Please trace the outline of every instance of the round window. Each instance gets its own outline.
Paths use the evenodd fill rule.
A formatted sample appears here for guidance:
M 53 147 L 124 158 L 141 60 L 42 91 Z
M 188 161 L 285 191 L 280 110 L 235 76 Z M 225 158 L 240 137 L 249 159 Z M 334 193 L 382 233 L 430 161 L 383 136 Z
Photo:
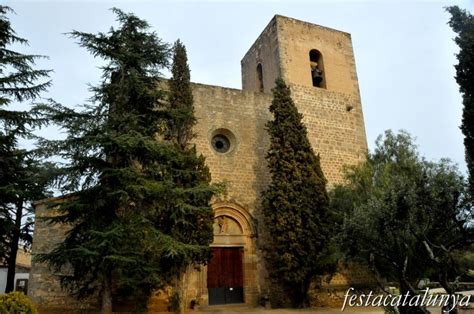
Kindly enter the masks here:
M 223 128 L 216 129 L 210 134 L 209 141 L 212 148 L 216 153 L 223 154 L 230 153 L 236 149 L 238 142 L 235 135 L 229 129 Z
M 229 151 L 231 145 L 229 140 L 226 135 L 221 134 L 217 134 L 219 135 L 215 135 L 212 139 L 212 145 L 215 150 L 220 153 L 225 153 Z

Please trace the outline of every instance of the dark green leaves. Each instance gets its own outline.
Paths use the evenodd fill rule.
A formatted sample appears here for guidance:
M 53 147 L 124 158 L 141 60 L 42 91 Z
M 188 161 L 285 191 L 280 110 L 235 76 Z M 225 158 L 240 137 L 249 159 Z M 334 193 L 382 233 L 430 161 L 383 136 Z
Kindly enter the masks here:
M 24 54 L 11 50 L 9 46 L 15 43 L 22 44 L 27 44 L 27 40 L 17 37 L 6 14 L 13 11 L 5 6 L 0 6 L 0 227 L 0 260 L 8 267 L 7 292 L 12 291 L 13 287 L 17 251 L 20 244 L 26 248 L 31 244 L 32 239 L 31 235 L 33 224 L 33 208 L 31 202 L 45 197 L 49 194 L 47 190 L 51 165 L 42 163 L 31 150 L 20 149 L 19 144 L 20 139 L 31 139 L 33 128 L 43 125 L 47 122 L 37 117 L 34 112 L 11 110 L 11 106 L 19 102 L 36 100 L 51 83 L 47 80 L 50 71 L 34 69 L 35 60 L 43 56 Z
M 307 290 L 311 281 L 315 276 L 324 274 L 328 269 L 327 259 L 330 254 L 329 250 L 332 224 L 332 219 L 328 212 L 328 198 L 326 190 L 326 182 L 320 166 L 319 156 L 315 155 L 307 137 L 307 131 L 301 120 L 302 118 L 292 100 L 290 90 L 281 79 L 276 81 L 276 86 L 273 91 L 274 97 L 270 110 L 275 118 L 267 124 L 267 129 L 270 136 L 270 148 L 266 158 L 271 176 L 271 183 L 263 194 L 262 207 L 262 214 L 265 226 L 264 251 L 270 277 L 283 287 L 293 306 L 301 306 L 307 303 Z
M 471 193 L 474 195 L 474 18 L 470 13 L 455 6 L 451 6 L 446 9 L 451 15 L 451 19 L 448 23 L 457 35 L 454 40 L 460 49 L 457 55 L 458 63 L 455 67 L 456 71 L 456 79 L 463 97 L 463 112 L 461 128 L 464 136 L 465 156 L 468 170 Z
M 102 82 L 94 88 L 91 103 L 76 110 L 54 103 L 36 107 L 37 112 L 60 126 L 68 134 L 64 140 L 54 141 L 42 140 L 42 151 L 49 156 L 60 155 L 66 163 L 57 173 L 57 185 L 64 193 L 73 193 L 63 198 L 58 209 L 59 214 L 50 218 L 51 222 L 63 224 L 70 228 L 64 240 L 52 252 L 41 255 L 40 260 L 47 263 L 60 275 L 62 285 L 72 294 L 80 298 L 99 293 L 105 300 L 114 294 L 133 298 L 142 305 L 153 290 L 164 286 L 180 275 L 189 264 L 206 262 L 209 256 L 209 245 L 212 241 L 213 212 L 209 202 L 218 189 L 210 184 L 210 174 L 203 159 L 189 142 L 195 120 L 186 54 L 183 44 L 175 45 L 170 92 L 165 91 L 160 73 L 168 65 L 169 49 L 149 28 L 149 24 L 133 15 L 114 9 L 119 26 L 104 33 L 92 34 L 75 31 L 71 35 L 93 55 L 109 62 L 103 68 Z M 66 264 L 69 273 L 62 273 Z

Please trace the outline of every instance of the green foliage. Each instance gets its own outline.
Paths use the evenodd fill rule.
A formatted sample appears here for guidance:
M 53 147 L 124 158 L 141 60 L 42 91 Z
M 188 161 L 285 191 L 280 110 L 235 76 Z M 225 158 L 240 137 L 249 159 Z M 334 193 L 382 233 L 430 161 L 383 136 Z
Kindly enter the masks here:
M 209 256 L 209 245 L 212 240 L 213 213 L 209 203 L 216 190 L 210 183 L 210 174 L 202 156 L 198 156 L 194 147 L 189 145 L 179 145 L 170 134 L 168 125 L 175 125 L 184 129 L 170 112 L 173 108 L 166 102 L 168 96 L 162 89 L 160 71 L 168 65 L 169 49 L 149 28 L 147 22 L 114 8 L 120 27 L 97 35 L 73 31 L 72 36 L 95 56 L 108 62 L 103 68 L 103 82 L 93 89 L 92 104 L 85 105 L 80 112 L 58 104 L 36 107 L 38 111 L 61 126 L 67 133 L 66 140 L 41 142 L 43 153 L 51 155 L 58 154 L 67 160 L 57 177 L 59 186 L 65 194 L 72 193 L 62 199 L 58 216 L 50 217 L 50 222 L 68 224 L 71 228 L 66 237 L 51 253 L 39 255 L 39 260 L 48 263 L 60 275 L 62 286 L 80 299 L 98 292 L 102 296 L 103 311 L 109 311 L 111 295 L 125 295 L 134 297 L 139 302 L 145 303 L 151 291 L 167 284 L 190 263 L 205 263 Z M 188 109 L 185 121 L 194 120 L 193 111 Z
M 172 76 L 168 82 L 169 86 L 169 98 L 170 108 L 169 112 L 171 116 L 169 120 L 169 137 L 173 139 L 177 144 L 183 147 L 187 145 L 194 136 L 192 129 L 196 122 L 194 115 L 193 98 L 190 82 L 190 72 L 187 60 L 186 47 L 178 40 L 174 43 L 173 51 Z
M 194 136 L 192 129 L 196 122 L 194 114 L 193 96 L 190 81 L 190 71 L 187 62 L 186 47 L 177 39 L 173 48 L 172 76 L 168 82 L 169 89 L 168 100 L 165 139 L 171 143 L 178 154 L 173 161 L 173 167 L 176 173 L 173 181 L 176 187 L 188 189 L 193 194 L 178 196 L 173 200 L 178 206 L 178 210 L 182 213 L 180 219 L 185 223 L 171 223 L 170 234 L 183 243 L 200 246 L 203 250 L 182 260 L 175 260 L 172 267 L 175 273 L 173 281 L 174 290 L 172 298 L 172 306 L 174 311 L 186 308 L 187 304 L 185 282 L 188 278 L 185 274 L 187 268 L 192 264 L 206 262 L 210 255 L 208 248 L 213 239 L 213 229 L 214 213 L 210 205 L 211 194 L 222 188 L 217 185 L 209 187 L 211 177 L 203 155 L 197 155 L 195 146 L 189 142 Z M 178 205 L 181 203 L 186 206 Z
M 48 183 L 48 166 L 41 163 L 39 159 L 34 156 L 33 152 L 19 148 L 18 140 L 32 137 L 32 128 L 43 125 L 44 121 L 36 118 L 31 112 L 10 110 L 9 107 L 20 102 L 34 100 L 50 85 L 50 81 L 37 83 L 48 78 L 49 70 L 33 70 L 34 62 L 42 56 L 24 54 L 11 50 L 10 46 L 14 44 L 28 44 L 27 40 L 17 36 L 11 26 L 7 13 L 13 11 L 8 7 L 0 5 L 0 262 L 8 267 L 8 273 L 6 291 L 13 291 L 16 260 L 19 242 L 26 248 L 31 244 L 31 235 L 33 227 L 33 208 L 30 202 L 44 198 L 47 194 L 46 187 Z
M 455 41 L 460 49 L 457 55 L 458 63 L 455 67 L 456 71 L 456 80 L 459 85 L 461 93 L 463 97 L 463 112 L 461 129 L 464 135 L 465 156 L 469 175 L 469 180 L 472 194 L 474 195 L 474 17 L 468 12 L 459 8 L 458 6 L 451 6 L 446 9 L 452 15 L 448 23 L 456 34 Z
M 470 244 L 472 245 L 466 250 L 460 250 L 454 253 L 454 257 L 456 261 L 459 265 L 460 270 L 464 273 L 463 274 L 460 279 L 460 281 L 468 282 L 473 280 L 474 278 L 474 244 Z
M 33 303 L 24 293 L 20 292 L 11 292 L 9 293 L 0 295 L 0 313 L 15 313 L 34 314 L 38 313 Z
M 293 306 L 297 307 L 308 305 L 307 292 L 311 281 L 315 276 L 324 274 L 336 263 L 332 257 L 330 242 L 333 218 L 328 211 L 328 196 L 326 190 L 326 180 L 321 169 L 319 156 L 315 155 L 307 137 L 307 131 L 301 120 L 302 118 L 292 100 L 290 90 L 280 78 L 273 91 L 274 98 L 269 110 L 274 114 L 274 119 L 267 124 L 270 140 L 270 148 L 266 157 L 271 175 L 271 183 L 262 196 L 262 215 L 265 225 L 266 233 L 264 252 L 270 276 L 277 284 L 281 285 L 288 296 Z
M 455 280 L 459 270 L 454 260 L 455 250 L 466 249 L 473 240 L 472 231 L 473 212 L 467 198 L 466 183 L 455 167 L 447 159 L 437 162 L 429 162 L 420 157 L 410 135 L 405 132 L 397 134 L 387 131 L 384 137 L 380 136 L 377 141 L 375 151 L 368 155 L 367 162 L 347 169 L 346 177 L 348 185 L 336 187 L 331 196 L 331 206 L 342 218 L 341 247 L 347 258 L 367 264 L 382 283 L 386 281 L 395 281 L 399 283 L 401 293 L 416 293 L 414 287 L 418 280 L 429 275 L 434 276 L 450 294 L 452 292 L 447 283 Z M 399 309 L 404 313 L 409 309 Z
M 190 83 L 190 74 L 185 47 L 178 39 L 173 48 L 172 76 L 168 82 L 169 86 L 169 103 L 167 107 L 168 111 L 166 138 L 171 143 L 176 154 L 171 160 L 174 171 L 173 180 L 175 187 L 187 191 L 185 194 L 175 197 L 171 206 L 176 208 L 182 215 L 177 219 L 183 223 L 174 223 L 170 234 L 184 243 L 207 246 L 213 241 L 213 227 L 214 213 L 210 205 L 210 197 L 222 188 L 218 185 L 210 186 L 211 176 L 209 169 L 205 164 L 205 157 L 197 154 L 195 146 L 189 142 L 194 136 L 192 129 L 196 122 L 194 110 L 192 91 Z M 194 260 L 191 258 L 178 265 L 183 268 L 178 271 L 182 272 Z M 207 261 L 210 251 L 195 260 L 201 262 Z
M 28 44 L 27 40 L 16 35 L 6 14 L 12 12 L 11 8 L 2 5 L 0 8 L 0 69 L 1 76 L 0 85 L 0 106 L 4 106 L 9 104 L 13 101 L 20 101 L 31 100 L 37 98 L 41 92 L 46 90 L 51 82 L 36 83 L 38 80 L 47 78 L 50 71 L 46 70 L 36 70 L 31 67 L 38 58 L 44 58 L 43 56 L 35 55 L 27 55 L 8 49 L 11 44 Z M 10 117 L 9 121 L 16 125 L 20 129 L 25 129 L 19 124 L 17 119 L 25 118 L 21 113 L 12 113 L 9 115 L 2 110 L 1 113 L 2 118 Z

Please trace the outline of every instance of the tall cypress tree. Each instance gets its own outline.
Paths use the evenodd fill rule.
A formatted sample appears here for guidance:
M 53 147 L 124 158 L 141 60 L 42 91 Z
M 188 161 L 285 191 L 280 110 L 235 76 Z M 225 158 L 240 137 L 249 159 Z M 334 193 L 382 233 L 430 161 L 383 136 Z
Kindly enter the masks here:
M 183 43 L 179 39 L 174 43 L 173 52 L 172 75 L 169 81 L 169 98 L 171 119 L 169 119 L 169 137 L 179 145 L 184 148 L 188 145 L 190 141 L 194 136 L 192 129 L 196 122 L 194 115 L 193 98 L 190 82 L 190 71 L 188 66 L 186 49 Z
M 184 194 L 175 200 L 176 204 L 183 203 L 174 209 L 182 214 L 183 223 L 174 225 L 173 236 L 184 243 L 191 245 L 198 245 L 207 249 L 213 239 L 213 223 L 214 217 L 210 201 L 212 195 L 220 189 L 218 185 L 210 186 L 211 175 L 208 168 L 205 164 L 205 158 L 196 152 L 195 145 L 190 142 L 194 136 L 192 128 L 196 123 L 192 91 L 190 81 L 190 72 L 187 60 L 186 48 L 182 42 L 177 39 L 173 48 L 172 76 L 168 82 L 169 86 L 169 96 L 167 140 L 173 145 L 178 154 L 179 158 L 172 167 L 177 169 L 173 180 L 177 187 L 187 189 L 193 194 Z M 197 260 L 191 256 L 176 265 L 175 297 L 179 296 L 180 310 L 183 311 L 186 303 L 184 291 L 187 279 L 186 272 L 192 264 L 208 258 L 210 251 L 204 249 Z
M 27 40 L 16 35 L 6 14 L 12 11 L 9 7 L 0 6 L 0 262 L 8 267 L 6 292 L 12 291 L 14 287 L 16 260 L 20 242 L 25 248 L 31 244 L 31 235 L 33 223 L 33 209 L 30 202 L 46 197 L 47 173 L 46 169 L 38 159 L 34 157 L 32 152 L 19 147 L 19 140 L 31 136 L 32 128 L 43 123 L 29 112 L 9 110 L 8 107 L 19 102 L 30 101 L 38 98 L 41 92 L 45 91 L 50 84 L 48 80 L 49 70 L 37 70 L 33 68 L 35 61 L 43 56 L 23 54 L 12 50 L 8 47 L 14 44 L 28 44 Z
M 459 8 L 458 6 L 451 6 L 446 9 L 451 15 L 449 24 L 456 34 L 455 41 L 460 49 L 457 55 L 458 63 L 455 67 L 456 71 L 456 80 L 459 85 L 463 100 L 463 112 L 461 128 L 464 136 L 465 156 L 469 175 L 469 179 L 471 194 L 474 195 L 474 17 L 468 12 Z
M 271 182 L 268 188 L 263 192 L 262 209 L 262 215 L 265 223 L 266 235 L 264 250 L 267 265 L 270 276 L 286 293 L 294 307 L 299 307 L 307 305 L 308 299 L 307 293 L 311 282 L 315 277 L 324 273 L 330 233 L 330 219 L 328 211 L 328 196 L 326 190 L 326 180 L 321 169 L 319 156 L 315 155 L 308 140 L 306 127 L 302 124 L 302 115 L 298 113 L 297 109 L 291 97 L 291 92 L 282 79 L 278 79 L 273 90 L 273 99 L 270 110 L 274 117 L 266 126 L 270 137 L 270 148 L 266 157 L 271 177 Z M 270 300 L 276 303 L 280 300 Z
M 64 241 L 51 252 L 39 256 L 39 260 L 47 263 L 60 273 L 66 265 L 70 265 L 70 272 L 60 275 L 62 286 L 79 298 L 97 293 L 101 295 L 103 312 L 109 313 L 112 309 L 113 297 L 117 295 L 131 295 L 143 304 L 153 290 L 170 283 L 178 271 L 190 263 L 202 263 L 207 261 L 209 253 L 208 245 L 212 239 L 212 212 L 209 202 L 215 190 L 209 183 L 210 176 L 202 157 L 197 156 L 194 148 L 183 148 L 174 141 L 165 140 L 172 115 L 166 101 L 166 94 L 160 87 L 160 71 L 168 65 L 169 49 L 149 28 L 148 23 L 131 14 L 113 9 L 118 18 L 119 28 L 113 28 L 107 33 L 90 34 L 75 31 L 71 34 L 95 56 L 100 57 L 108 62 L 103 68 L 103 82 L 93 89 L 93 103 L 85 106 L 81 112 L 59 105 L 37 107 L 48 117 L 64 128 L 68 135 L 66 140 L 42 143 L 46 153 L 59 154 L 68 161 L 58 179 L 64 193 L 71 193 L 60 202 L 59 215 L 51 217 L 51 221 L 68 225 L 70 229 Z

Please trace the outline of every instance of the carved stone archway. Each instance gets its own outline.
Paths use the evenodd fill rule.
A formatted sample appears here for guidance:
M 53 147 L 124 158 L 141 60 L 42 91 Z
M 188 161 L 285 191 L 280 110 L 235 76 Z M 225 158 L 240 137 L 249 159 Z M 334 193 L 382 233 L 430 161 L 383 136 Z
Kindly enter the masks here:
M 211 246 L 246 246 L 251 245 L 252 239 L 256 236 L 254 220 L 252 216 L 244 207 L 232 202 L 220 202 L 213 204 L 215 214 L 214 235 L 214 241 Z
M 232 248 L 239 247 L 243 249 L 243 257 L 242 261 L 243 271 L 244 293 L 244 303 L 249 304 L 256 304 L 258 297 L 258 283 L 256 245 L 255 241 L 256 235 L 256 229 L 255 220 L 249 212 L 242 206 L 234 202 L 217 202 L 212 205 L 215 214 L 214 233 L 214 240 L 210 247 L 219 248 Z M 200 300 L 202 305 L 206 306 L 209 302 L 207 284 L 207 267 L 204 267 L 200 277 Z

